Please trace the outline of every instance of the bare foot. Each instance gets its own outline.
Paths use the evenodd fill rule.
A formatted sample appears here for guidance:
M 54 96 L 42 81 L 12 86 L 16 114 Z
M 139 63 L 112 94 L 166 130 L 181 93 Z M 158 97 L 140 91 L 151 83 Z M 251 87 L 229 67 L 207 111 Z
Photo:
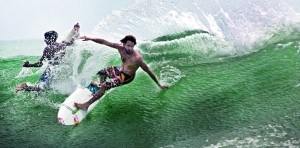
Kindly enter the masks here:
M 81 109 L 87 111 L 88 109 L 88 105 L 76 103 L 74 103 L 74 106 L 79 109 Z
M 19 91 L 24 89 L 25 86 L 26 88 L 27 84 L 25 83 L 24 83 L 20 84 L 20 85 L 16 87 L 15 92 L 16 90 L 16 93 Z

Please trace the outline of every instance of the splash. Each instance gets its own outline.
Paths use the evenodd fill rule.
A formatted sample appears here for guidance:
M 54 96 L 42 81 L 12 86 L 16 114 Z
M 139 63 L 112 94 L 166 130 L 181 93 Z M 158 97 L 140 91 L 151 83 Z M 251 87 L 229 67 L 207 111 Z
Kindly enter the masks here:
M 138 46 L 141 54 L 155 70 L 159 63 L 163 69 L 171 66 L 176 69 L 183 63 L 187 65 L 192 65 L 210 62 L 219 61 L 227 57 L 241 56 L 258 50 L 251 47 L 255 43 L 272 38 L 274 35 L 274 29 L 281 25 L 291 24 L 299 21 L 299 14 L 290 6 L 291 4 L 282 0 L 269 1 L 265 0 L 245 1 L 238 3 L 231 1 L 220 1 L 216 0 L 207 2 L 203 0 L 186 2 L 170 0 L 165 1 L 151 0 L 137 0 L 134 4 L 119 11 L 115 11 L 110 14 L 96 26 L 92 35 L 109 40 L 113 42 L 117 42 L 127 34 L 132 34 L 136 36 L 138 40 Z M 79 43 L 69 52 L 68 59 L 68 64 L 64 65 L 64 69 L 68 69 L 67 75 L 70 75 L 59 81 L 57 86 L 60 90 L 67 87 L 72 86 L 67 92 L 71 92 L 74 88 L 80 84 L 88 82 L 100 68 L 107 66 L 107 63 L 118 56 L 117 52 L 105 47 L 91 43 Z M 169 83 L 173 83 L 179 80 L 175 80 Z M 187 61 L 197 61 L 192 63 Z M 69 85 L 64 85 L 67 81 Z M 84 57 L 85 53 L 89 55 Z M 178 65 L 171 64 L 172 62 Z M 157 70 L 162 71 L 162 69 Z
M 291 7 L 292 3 L 282 0 L 269 1 L 265 0 L 249 0 L 240 2 L 216 0 L 212 1 L 198 0 L 193 0 L 188 2 L 176 0 L 168 0 L 164 1 L 154 0 L 137 0 L 135 4 L 119 11 L 115 11 L 99 23 L 94 30 L 94 34 L 104 36 L 113 39 L 118 39 L 127 34 L 135 34 L 139 40 L 147 40 L 168 34 L 177 33 L 187 30 L 191 30 L 198 29 L 207 31 L 216 35 L 222 38 L 226 38 L 243 45 L 248 45 L 266 36 L 265 31 L 269 28 L 273 29 L 280 24 L 288 24 L 300 21 L 298 12 Z

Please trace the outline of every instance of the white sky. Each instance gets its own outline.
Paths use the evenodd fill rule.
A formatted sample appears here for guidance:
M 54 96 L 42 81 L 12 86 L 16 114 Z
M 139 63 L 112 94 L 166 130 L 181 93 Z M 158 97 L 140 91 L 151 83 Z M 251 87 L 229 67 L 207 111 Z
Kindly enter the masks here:
M 119 10 L 124 7 L 131 5 L 136 1 L 134 0 L 0 0 L 0 40 L 34 39 L 43 39 L 43 35 L 46 31 L 53 30 L 57 31 L 60 36 L 65 35 L 68 30 L 77 22 L 79 22 L 81 26 L 81 33 L 82 35 L 90 33 L 93 31 L 96 25 L 113 10 Z M 296 10 L 299 10 L 300 0 L 285 0 L 294 6 Z
M 0 40 L 34 39 L 43 39 L 43 35 L 46 31 L 53 30 L 57 31 L 59 35 L 65 34 L 67 30 L 71 29 L 76 22 L 79 22 L 81 26 L 81 34 L 87 33 L 91 33 L 96 25 L 109 13 L 114 10 L 118 10 L 129 5 L 133 4 L 135 0 L 0 0 Z

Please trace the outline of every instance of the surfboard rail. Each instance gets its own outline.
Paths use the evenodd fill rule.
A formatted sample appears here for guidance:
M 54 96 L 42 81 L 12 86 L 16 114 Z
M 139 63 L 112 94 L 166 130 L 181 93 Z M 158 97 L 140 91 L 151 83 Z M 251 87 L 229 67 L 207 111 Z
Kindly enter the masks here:
M 64 125 L 76 125 L 80 123 L 87 115 L 96 105 L 99 101 L 99 100 L 96 101 L 92 104 L 90 106 L 87 111 L 79 109 L 77 109 L 74 105 L 75 101 L 77 103 L 83 103 L 87 101 L 93 97 L 93 95 L 91 91 L 87 88 L 83 87 L 78 87 L 65 101 L 61 104 L 59 109 L 57 118 L 59 122 L 60 123 Z

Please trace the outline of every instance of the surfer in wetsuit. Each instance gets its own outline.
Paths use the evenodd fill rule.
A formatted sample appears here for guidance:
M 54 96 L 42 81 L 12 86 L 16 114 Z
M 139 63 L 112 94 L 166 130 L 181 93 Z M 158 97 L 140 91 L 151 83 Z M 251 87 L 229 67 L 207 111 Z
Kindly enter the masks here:
M 43 54 L 39 61 L 31 65 L 28 61 L 24 62 L 23 67 L 41 67 L 43 64 L 43 62 L 46 58 L 48 61 L 48 66 L 45 71 L 40 78 L 37 84 L 31 86 L 24 82 L 17 87 L 16 87 L 15 91 L 17 92 L 21 90 L 30 91 L 34 91 L 45 90 L 49 89 L 52 77 L 51 74 L 51 68 L 56 65 L 58 65 L 61 61 L 61 60 L 65 53 L 65 50 L 66 46 L 69 46 L 73 44 L 75 39 L 79 38 L 79 31 L 80 27 L 79 23 L 75 24 L 72 30 L 73 32 L 74 30 L 74 34 L 71 39 L 67 39 L 61 43 L 56 42 L 58 35 L 56 31 L 49 31 L 44 34 L 45 40 L 44 40 L 47 45 L 44 49 Z
M 162 85 L 159 83 L 156 77 L 143 60 L 141 56 L 137 51 L 133 49 L 136 44 L 136 40 L 134 36 L 130 35 L 127 35 L 121 40 L 122 44 L 114 43 L 98 38 L 92 38 L 85 36 L 80 37 L 84 41 L 88 41 L 90 40 L 95 42 L 101 44 L 117 49 L 121 57 L 122 62 L 121 66 L 114 66 L 108 67 L 99 71 L 97 74 L 100 78 L 100 83 L 94 82 L 90 83 L 93 85 L 96 85 L 99 89 L 90 100 L 82 104 L 77 103 L 73 104 L 76 105 L 74 106 L 80 109 L 87 110 L 90 105 L 104 95 L 105 91 L 110 89 L 111 88 L 121 86 L 129 83 L 134 79 L 136 71 L 137 71 L 140 66 L 155 82 L 160 88 L 165 89 L 163 88 L 168 88 L 168 86 Z M 111 78 L 107 81 L 106 79 L 107 77 Z

